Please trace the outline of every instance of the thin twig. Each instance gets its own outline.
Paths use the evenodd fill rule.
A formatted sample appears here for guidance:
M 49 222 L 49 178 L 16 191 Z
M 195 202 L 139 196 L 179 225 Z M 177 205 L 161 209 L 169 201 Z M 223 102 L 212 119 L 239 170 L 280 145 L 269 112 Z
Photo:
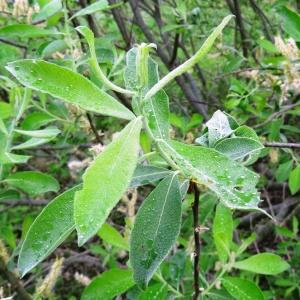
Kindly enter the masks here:
M 10 45 L 14 46 L 18 48 L 25 49 L 26 51 L 27 47 L 26 45 L 25 45 L 14 41 L 8 40 L 4 38 L 0 38 L 0 42 Z
M 285 113 L 290 110 L 299 106 L 300 106 L 300 102 L 297 102 L 292 104 L 284 106 L 281 110 L 272 114 L 263 122 L 259 124 L 253 126 L 253 128 L 259 128 L 264 126 L 271 122 L 274 119 Z
M 91 129 L 93 132 L 98 143 L 101 143 L 101 138 L 93 122 L 92 117 L 90 113 L 86 113 L 87 118 L 89 122 Z
M 194 291 L 193 300 L 197 300 L 200 294 L 199 281 L 199 274 L 200 270 L 199 269 L 200 249 L 200 241 L 199 220 L 199 203 L 200 193 L 198 187 L 196 183 L 192 182 L 193 189 L 194 193 L 194 201 L 192 207 L 193 213 L 194 239 L 195 243 L 194 262 Z
M 264 146 L 267 147 L 285 148 L 300 148 L 300 143 L 291 143 L 275 142 L 264 142 Z

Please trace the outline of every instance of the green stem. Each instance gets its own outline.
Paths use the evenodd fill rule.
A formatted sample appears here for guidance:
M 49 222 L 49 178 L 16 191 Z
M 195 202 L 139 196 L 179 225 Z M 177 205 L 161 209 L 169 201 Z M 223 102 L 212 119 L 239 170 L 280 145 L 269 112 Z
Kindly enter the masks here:
M 145 95 L 144 100 L 150 99 L 153 96 L 160 90 L 176 77 L 184 73 L 190 69 L 196 64 L 206 55 L 213 45 L 213 44 L 216 39 L 221 33 L 224 28 L 234 15 L 229 15 L 223 19 L 219 26 L 217 26 L 210 36 L 206 39 L 201 48 L 192 57 L 182 64 L 169 73 L 153 86 Z
M 155 276 L 159 281 L 167 286 L 170 291 L 171 291 L 179 297 L 183 297 L 183 294 L 182 294 L 167 282 L 165 280 L 160 273 L 156 272 L 155 275 Z
M 211 284 L 200 294 L 203 296 L 207 295 L 208 293 L 216 284 L 224 275 L 227 271 L 227 265 L 225 265 L 221 271 Z
M 133 91 L 127 90 L 116 85 L 109 80 L 102 71 L 98 63 L 96 57 L 92 54 L 92 50 L 91 53 L 92 57 L 89 59 L 89 63 L 92 70 L 97 78 L 105 85 L 110 89 L 119 93 L 125 94 L 133 96 L 136 93 Z

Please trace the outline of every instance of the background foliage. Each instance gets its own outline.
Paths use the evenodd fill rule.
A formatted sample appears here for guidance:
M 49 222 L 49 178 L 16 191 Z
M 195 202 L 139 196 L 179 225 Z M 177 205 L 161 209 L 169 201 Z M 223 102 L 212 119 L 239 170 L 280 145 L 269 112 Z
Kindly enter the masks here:
M 134 89 L 136 83 L 124 78 L 126 52 L 136 44 L 155 43 L 158 49 L 151 49 L 151 56 L 158 66 L 161 77 L 192 56 L 222 18 L 231 13 L 236 16 L 224 30 L 211 52 L 191 70 L 178 77 L 164 89 L 170 100 L 171 136 L 187 144 L 197 143 L 232 153 L 224 141 L 218 144 L 213 140 L 205 141 L 206 132 L 213 132 L 214 124 L 208 121 L 212 115 L 222 117 L 224 111 L 236 119 L 239 124 L 251 127 L 254 132 L 241 125 L 238 129 L 242 137 L 246 133 L 260 145 L 264 144 L 265 148 L 258 152 L 250 168 L 260 175 L 258 184 L 262 208 L 275 218 L 276 223 L 262 213 L 250 211 L 233 211 L 218 203 L 216 196 L 205 189 L 200 190 L 199 232 L 201 237 L 200 284 L 203 299 L 300 299 L 299 236 L 299 201 L 300 179 L 299 151 L 300 79 L 299 75 L 300 1 L 256 1 L 252 0 L 202 1 L 90 1 L 34 1 L 18 0 L 14 2 L 0 0 L 0 185 L 0 298 L 14 295 L 16 299 L 30 299 L 29 293 L 38 299 L 170 299 L 176 298 L 191 299 L 193 292 L 194 232 L 191 206 L 194 200 L 191 185 L 182 206 L 182 223 L 176 243 L 144 291 L 135 286 L 128 264 L 129 238 L 137 210 L 155 186 L 163 191 L 171 176 L 160 158 L 149 154 L 151 150 L 150 141 L 142 131 L 140 139 L 143 153 L 148 155 L 158 174 L 139 188 L 138 179 L 134 177 L 130 188 L 93 238 L 78 249 L 73 224 L 64 221 L 68 214 L 72 214 L 74 194 L 81 186 L 59 194 L 82 182 L 82 175 L 93 159 L 112 141 L 121 140 L 114 133 L 123 129 L 128 122 L 114 117 L 131 118 L 131 98 L 119 92 L 108 92 L 116 99 L 114 110 L 105 112 L 112 117 L 105 117 L 96 113 L 95 101 L 83 102 L 82 98 L 87 91 L 94 92 L 87 81 L 78 80 L 75 85 L 69 73 L 50 68 L 33 83 L 45 89 L 50 77 L 56 84 L 49 95 L 23 87 L 9 72 L 11 62 L 21 59 L 42 59 L 77 72 L 107 91 L 101 80 L 87 62 L 89 51 L 86 34 L 74 29 L 80 25 L 89 27 L 95 35 L 95 57 L 107 77 L 119 86 Z M 63 244 L 21 280 L 18 271 L 25 272 L 28 265 L 16 269 L 17 257 L 28 230 L 43 208 L 54 198 L 49 207 L 63 205 L 51 213 L 38 216 L 43 226 L 38 234 L 40 240 L 48 240 L 58 210 L 61 214 L 60 228 L 71 234 Z M 38 245 L 42 256 L 54 250 L 57 236 L 51 236 L 52 244 Z M 132 170 L 130 160 L 136 160 L 133 153 L 122 153 L 128 162 L 126 170 L 114 170 L 128 175 Z M 112 177 L 111 193 L 122 190 Z M 238 142 L 235 154 L 239 158 L 244 149 Z M 237 138 L 230 135 L 233 128 L 232 122 L 223 137 Z M 60 87 L 69 103 L 59 100 Z M 103 94 L 98 97 L 102 101 L 112 101 Z M 105 174 L 100 165 L 94 172 Z M 35 70 L 28 60 L 28 70 Z M 134 136 L 128 141 L 135 146 Z M 169 127 L 162 130 L 168 133 Z

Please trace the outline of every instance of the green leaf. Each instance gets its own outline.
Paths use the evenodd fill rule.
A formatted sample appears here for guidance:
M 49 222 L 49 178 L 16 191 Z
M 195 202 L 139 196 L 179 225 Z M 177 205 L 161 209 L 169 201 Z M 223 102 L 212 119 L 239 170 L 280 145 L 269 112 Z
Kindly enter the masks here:
M 35 22 L 39 22 L 43 20 L 45 20 L 52 16 L 58 12 L 62 10 L 62 4 L 61 0 L 53 0 L 51 1 L 42 7 L 42 9 L 35 15 L 34 16 L 32 21 Z
M 23 143 L 16 145 L 10 148 L 13 150 L 17 150 L 33 148 L 34 147 L 47 143 L 53 139 L 54 138 L 32 138 Z
M 49 175 L 40 172 L 30 171 L 25 171 L 21 172 L 14 173 L 9 176 L 3 181 L 14 187 L 22 190 L 30 195 L 37 195 L 51 191 L 56 193 L 59 189 L 59 184 L 56 179 Z
M 293 11 L 286 7 L 281 7 L 278 12 L 281 17 L 283 21 L 283 27 L 284 31 L 290 35 L 291 37 L 297 41 L 300 41 L 300 25 L 299 27 L 300 22 L 300 18 L 299 14 Z
M 65 40 L 61 39 L 62 40 L 55 40 L 51 42 L 45 46 L 41 49 L 41 57 L 43 58 L 47 57 L 51 57 L 53 53 L 58 52 L 62 52 L 64 49 L 68 48 L 68 45 Z
M 81 192 L 76 193 L 75 202 L 75 217 L 76 229 L 78 233 L 78 241 L 79 245 L 83 245 L 93 234 L 95 234 L 105 221 L 111 211 L 128 187 L 135 168 L 137 163 L 139 144 L 139 136 L 142 124 L 141 117 L 133 120 L 121 131 L 119 135 L 103 152 L 98 155 L 92 164 L 88 167 L 83 176 L 83 188 Z
M 146 290 L 141 292 L 138 297 L 138 300 L 167 300 L 168 288 L 166 285 L 159 283 L 158 283 L 148 287 Z
M 240 300 L 264 300 L 265 298 L 262 292 L 258 286 L 254 283 L 251 281 L 245 279 L 233 277 L 226 277 L 222 279 L 222 284 L 225 288 L 235 299 Z
M 206 186 L 213 191 L 226 206 L 236 209 L 255 209 L 260 210 L 257 206 L 259 202 L 259 195 L 255 187 L 258 180 L 258 175 L 219 152 L 213 149 L 199 146 L 189 145 L 174 141 L 167 143 L 163 141 L 159 144 L 165 152 L 170 156 L 185 174 L 188 177 L 195 179 L 198 183 Z
M 41 127 L 42 126 L 46 125 L 51 122 L 55 121 L 55 118 L 54 118 L 46 113 L 37 111 L 32 113 L 27 116 L 26 116 L 21 125 L 22 129 L 27 130 L 35 130 Z
M 135 284 L 132 277 L 132 270 L 127 269 L 112 269 L 103 273 L 99 276 L 93 279 L 91 283 L 85 288 L 83 293 L 80 300 L 109 300 L 125 292 Z
M 245 125 L 242 125 L 235 129 L 234 132 L 235 136 L 241 137 L 245 137 L 253 139 L 259 142 L 260 142 L 260 140 L 255 131 L 255 130 Z
M 230 245 L 232 240 L 233 234 L 233 222 L 231 210 L 225 206 L 221 202 L 217 207 L 214 219 L 213 226 L 213 236 L 218 255 L 221 261 L 225 262 L 229 256 L 230 252 Z
M 209 146 L 212 147 L 216 144 L 217 141 L 226 137 L 227 137 L 233 132 L 230 126 L 229 120 L 225 114 L 219 110 L 214 113 L 212 117 L 206 124 L 206 125 L 208 129 L 208 136 Z
M 143 109 L 146 120 L 151 131 L 155 138 L 168 139 L 169 135 L 169 100 L 167 94 L 162 90 L 155 95 L 146 101 L 143 105 Z M 125 79 L 126 88 L 132 90 L 139 90 L 139 79 L 137 73 L 137 64 L 136 64 L 138 52 L 137 48 L 133 48 L 127 52 L 126 60 Z M 143 89 L 142 93 L 145 94 L 153 85 L 159 81 L 158 68 L 157 64 L 149 57 L 148 60 L 148 83 Z
M 0 132 L 4 133 L 4 135 L 7 135 L 8 133 L 7 129 L 1 117 L 0 118 Z
M 83 9 L 79 10 L 76 14 L 73 15 L 71 19 L 75 18 L 76 17 L 87 15 L 104 10 L 109 8 L 109 4 L 107 0 L 100 0 L 98 1 L 97 1 L 88 6 Z
M 209 145 L 208 136 L 208 132 L 206 132 L 195 140 L 195 143 L 201 145 L 199 146 L 203 146 L 208 147 Z
M 149 165 L 138 165 L 135 170 L 130 184 L 130 188 L 133 188 L 151 183 L 152 183 L 165 177 L 171 173 L 172 171 L 169 170 L 165 168 L 157 167 Z
M 80 184 L 63 193 L 54 199 L 46 206 L 35 220 L 29 229 L 20 251 L 18 263 L 18 267 L 23 276 L 49 255 L 52 252 L 62 243 L 75 228 L 73 217 L 73 205 L 75 192 L 81 188 Z
M 239 261 L 235 263 L 233 267 L 239 269 L 248 271 L 260 274 L 269 275 L 275 275 L 284 271 L 288 269 L 289 268 L 289 264 L 283 260 L 280 256 L 270 253 L 261 253 L 256 255 L 255 255 L 248 258 L 242 261 Z
M 293 195 L 297 193 L 300 189 L 300 165 L 299 165 L 294 169 L 292 170 L 289 176 L 289 187 L 292 194 Z
M 129 250 L 129 246 L 128 243 L 120 233 L 113 227 L 109 224 L 108 223 L 104 223 L 101 227 L 98 233 L 99 236 L 106 242 L 113 246 L 115 246 L 121 249 L 128 250 Z
M 263 149 L 263 145 L 259 142 L 251 138 L 243 137 L 231 137 L 233 138 L 228 138 L 220 141 L 216 143 L 215 149 L 220 152 L 234 160 L 241 160 L 246 159 L 245 163 L 247 163 L 250 157 L 254 154 L 254 155 L 259 154 L 261 149 Z
M 8 64 L 7 68 L 22 84 L 35 90 L 47 93 L 53 96 L 70 103 L 79 105 L 81 108 L 106 115 L 127 119 L 132 119 L 134 116 L 132 112 L 112 97 L 100 89 L 90 81 L 81 75 L 74 72 L 66 68 L 41 60 L 32 60 L 28 59 L 26 60 L 16 61 Z
M 144 201 L 138 212 L 132 232 L 130 244 L 130 260 L 134 273 L 134 279 L 136 283 L 145 288 L 149 281 L 174 244 L 179 233 L 181 220 L 181 196 L 179 188 L 179 182 L 176 173 L 170 175 L 160 182 L 157 186 Z
M 21 155 L 11 153 L 3 152 L 5 153 L 0 153 L 0 163 L 3 164 L 21 164 L 26 163 L 31 156 Z
M 276 181 L 280 183 L 285 182 L 289 177 L 293 167 L 293 160 L 289 160 L 291 161 L 288 161 L 279 165 L 279 166 L 275 173 Z
M 54 127 L 50 127 L 40 130 L 25 130 L 15 129 L 14 131 L 20 134 L 37 138 L 52 138 L 56 136 L 61 132 L 58 128 Z
M 0 28 L 0 36 L 7 38 L 33 38 L 42 37 L 50 35 L 56 35 L 61 34 L 61 33 L 50 30 L 44 29 L 37 26 L 25 24 L 15 24 L 11 25 L 8 25 L 4 27 Z

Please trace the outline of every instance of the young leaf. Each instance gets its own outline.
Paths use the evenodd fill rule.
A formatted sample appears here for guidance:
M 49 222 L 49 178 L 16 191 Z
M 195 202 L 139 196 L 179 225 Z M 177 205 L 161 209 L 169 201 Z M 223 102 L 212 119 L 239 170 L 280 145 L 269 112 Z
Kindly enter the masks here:
M 43 36 L 62 34 L 62 33 L 57 32 L 50 30 L 44 29 L 37 26 L 25 24 L 11 24 L 13 25 L 8 25 L 4 27 L 0 28 L 0 36 L 7 38 L 30 38 L 45 37 Z
M 262 292 L 258 286 L 254 283 L 251 281 L 245 279 L 232 277 L 226 277 L 222 279 L 222 284 L 225 288 L 235 299 L 240 300 L 265 300 L 265 298 Z
M 209 146 L 212 147 L 216 144 L 217 141 L 226 137 L 227 137 L 233 132 L 231 128 L 227 117 L 224 113 L 219 110 L 214 113 L 212 117 L 206 124 L 206 125 L 208 129 L 208 134 Z
M 155 95 L 146 101 L 143 106 L 143 110 L 147 120 L 148 125 L 151 130 L 152 134 L 157 138 L 166 139 L 169 137 L 169 100 L 167 94 L 162 90 Z M 127 53 L 126 60 L 125 78 L 126 89 L 137 90 L 140 88 L 139 83 L 139 78 L 137 72 L 137 60 L 138 52 L 137 48 L 133 48 Z M 148 83 L 143 88 L 143 93 L 147 92 L 154 84 L 158 82 L 159 78 L 158 71 L 158 67 L 156 63 L 150 58 L 148 58 Z
M 79 185 L 66 191 L 51 201 L 42 211 L 32 224 L 21 247 L 18 262 L 18 268 L 21 272 L 23 276 L 49 255 L 52 252 L 62 243 L 75 228 L 73 217 L 73 205 L 75 192 L 79 190 L 83 186 Z
M 107 223 L 104 223 L 101 227 L 98 233 L 99 236 L 106 242 L 113 246 L 115 246 L 121 249 L 127 250 L 128 251 L 129 250 L 129 246 L 127 240 L 124 239 L 124 238 L 114 227 Z
M 103 273 L 99 276 L 93 279 L 91 283 L 85 288 L 83 293 L 80 300 L 109 300 L 125 292 L 135 284 L 132 277 L 132 270 L 128 269 L 112 269 Z
M 258 152 L 258 154 L 263 147 L 261 143 L 251 138 L 243 137 L 233 137 L 231 138 L 225 139 L 218 142 L 217 143 L 215 147 L 216 150 L 224 154 L 234 160 L 241 160 L 248 156 L 250 156 Z
M 152 183 L 165 177 L 171 173 L 172 171 L 169 170 L 164 168 L 147 165 L 138 165 L 135 170 L 130 184 L 130 188 L 133 188 L 151 183 Z
M 180 230 L 181 216 L 181 196 L 179 187 L 179 183 L 176 172 L 163 179 L 144 201 L 138 212 L 132 232 L 130 244 L 130 260 L 134 273 L 134 279 L 137 284 L 145 288 L 154 273 L 166 256 L 175 242 Z
M 189 145 L 173 141 L 169 143 L 161 142 L 159 143 L 162 148 L 175 162 L 185 174 L 187 176 L 195 179 L 198 183 L 206 186 L 217 194 L 221 201 L 228 207 L 236 209 L 259 209 L 257 206 L 259 202 L 259 195 L 255 187 L 258 177 L 255 173 L 246 168 L 217 151 L 213 149 L 199 146 Z
M 168 289 L 169 288 L 165 285 L 161 283 L 157 283 L 148 287 L 146 290 L 141 292 L 138 297 L 138 300 L 163 300 L 167 299 Z
M 83 188 L 80 192 L 76 193 L 75 200 L 75 212 L 74 212 L 76 227 L 78 234 L 78 242 L 81 247 L 93 234 L 95 234 L 105 221 L 110 212 L 117 203 L 122 195 L 128 187 L 135 168 L 137 163 L 139 144 L 139 136 L 142 124 L 141 118 L 136 118 L 129 123 L 120 133 L 118 137 L 101 153 L 97 156 L 93 163 L 88 167 L 83 176 Z
M 233 267 L 239 269 L 248 271 L 260 274 L 269 275 L 275 275 L 284 271 L 288 269 L 290 265 L 279 256 L 271 253 L 261 253 L 256 255 L 255 255 L 248 258 L 242 261 L 239 261 L 235 263 Z
M 292 194 L 293 195 L 297 193 L 300 189 L 300 165 L 299 165 L 293 170 L 292 171 L 289 176 L 289 187 Z
M 14 173 L 8 176 L 4 181 L 10 185 L 23 191 L 33 196 L 51 191 L 56 192 L 59 190 L 59 184 L 56 179 L 49 175 L 40 172 L 32 171 L 24 171 L 20 172 Z
M 70 103 L 79 105 L 82 108 L 91 111 L 106 115 L 113 116 L 125 119 L 131 119 L 134 117 L 133 113 L 111 96 L 101 90 L 90 81 L 81 75 L 74 72 L 66 68 L 41 60 L 35 60 L 25 59 L 27 60 L 16 61 L 8 64 L 7 68 L 22 84 L 35 90 L 47 93 L 53 96 Z
M 217 206 L 213 224 L 213 236 L 217 251 L 219 257 L 221 261 L 226 262 L 230 252 L 230 245 L 232 240 L 233 232 L 233 223 L 232 214 L 229 208 L 228 208 L 221 203 L 217 205 Z

